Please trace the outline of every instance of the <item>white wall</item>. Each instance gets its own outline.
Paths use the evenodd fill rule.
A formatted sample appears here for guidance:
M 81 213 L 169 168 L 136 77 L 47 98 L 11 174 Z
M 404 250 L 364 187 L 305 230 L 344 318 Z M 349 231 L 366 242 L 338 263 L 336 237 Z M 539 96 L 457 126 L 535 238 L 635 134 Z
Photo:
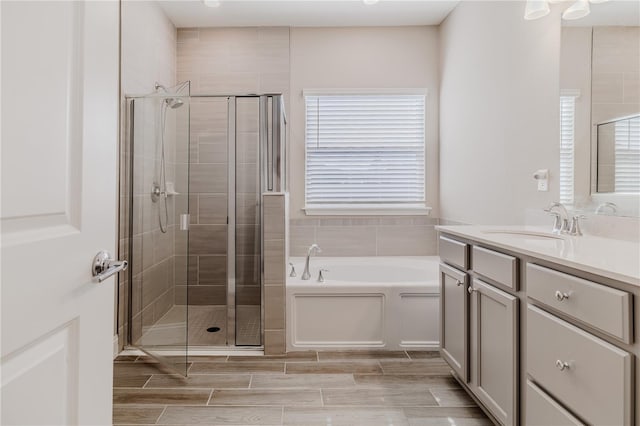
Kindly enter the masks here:
M 557 12 L 537 21 L 524 21 L 524 2 L 461 2 L 441 25 L 440 148 L 440 217 L 448 220 L 476 224 L 524 224 L 527 209 L 541 209 L 558 198 L 559 138 L 559 80 L 560 20 Z M 549 169 L 551 174 L 550 192 L 538 192 L 532 175 L 538 169 Z
M 404 27 L 291 28 L 291 105 L 290 112 L 291 130 L 290 151 L 288 160 L 290 169 L 291 219 L 303 218 L 305 214 L 301 210 L 304 206 L 304 167 L 305 163 L 304 148 L 304 99 L 301 92 L 305 89 L 402 88 L 428 88 L 426 110 L 426 152 L 427 184 L 426 193 L 427 205 L 433 208 L 432 216 L 437 217 L 438 211 L 438 84 L 438 32 L 435 26 Z
M 123 95 L 136 94 L 144 94 L 152 92 L 156 81 L 167 86 L 175 85 L 176 79 L 176 52 L 177 48 L 176 29 L 156 2 L 150 1 L 123 1 L 121 6 L 122 10 L 121 31 L 122 42 L 121 61 L 121 85 Z

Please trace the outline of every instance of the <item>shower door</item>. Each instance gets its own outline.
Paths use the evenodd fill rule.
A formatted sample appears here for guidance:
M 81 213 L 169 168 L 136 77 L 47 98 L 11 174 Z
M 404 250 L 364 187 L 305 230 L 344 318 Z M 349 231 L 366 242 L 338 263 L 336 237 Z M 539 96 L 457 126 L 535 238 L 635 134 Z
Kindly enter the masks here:
M 186 375 L 187 365 L 189 261 L 189 170 L 190 108 L 189 87 L 188 83 L 173 89 L 160 89 L 151 95 L 129 99 L 129 135 L 131 148 L 127 159 L 131 171 L 129 197 L 131 216 L 129 222 L 130 282 L 129 327 L 131 344 L 147 353 L 177 372 Z

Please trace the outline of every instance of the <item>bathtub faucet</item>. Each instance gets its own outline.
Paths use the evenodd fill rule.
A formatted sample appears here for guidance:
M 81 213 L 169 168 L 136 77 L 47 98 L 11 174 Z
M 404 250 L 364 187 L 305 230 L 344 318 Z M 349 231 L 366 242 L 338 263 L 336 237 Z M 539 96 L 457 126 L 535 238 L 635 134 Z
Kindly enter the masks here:
M 302 276 L 302 280 L 309 280 L 311 276 L 309 270 L 309 264 L 311 256 L 317 253 L 320 253 L 321 251 L 320 247 L 316 244 L 312 244 L 309 248 L 308 251 L 305 264 L 305 268 Z

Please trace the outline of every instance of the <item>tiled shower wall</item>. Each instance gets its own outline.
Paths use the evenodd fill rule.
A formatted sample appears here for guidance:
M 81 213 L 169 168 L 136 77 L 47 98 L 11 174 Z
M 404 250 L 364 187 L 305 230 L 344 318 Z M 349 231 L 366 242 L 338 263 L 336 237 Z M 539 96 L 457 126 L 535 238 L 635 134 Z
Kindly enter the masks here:
M 437 254 L 436 235 L 435 227 L 438 223 L 438 219 L 421 216 L 413 216 L 375 217 L 367 217 L 314 219 L 316 218 L 294 219 L 290 220 L 290 256 L 306 256 L 308 247 L 315 242 L 322 248 L 322 256 L 424 256 Z
M 609 120 L 637 114 L 640 109 L 640 81 L 639 77 L 640 65 L 640 27 L 593 27 L 592 64 L 592 90 L 591 99 L 592 103 L 591 118 L 593 126 L 592 140 L 596 140 L 596 124 Z M 599 155 L 592 155 L 592 161 L 598 161 L 598 192 L 614 192 L 615 156 L 613 143 L 608 147 L 599 146 Z M 592 169 L 596 169 L 596 164 L 592 164 Z M 611 136 L 610 141 L 615 140 Z
M 189 305 L 226 305 L 227 256 L 227 99 L 218 99 L 192 99 L 190 107 L 190 154 L 189 176 L 182 179 L 189 179 L 189 209 L 190 213 L 189 252 L 188 276 L 189 280 L 188 297 Z M 186 281 L 187 276 L 176 276 L 176 305 L 187 304 Z M 184 267 L 187 260 L 185 256 L 176 256 L 176 268 Z
M 121 107 L 123 120 L 120 155 L 120 177 L 119 258 L 131 261 L 134 287 L 132 305 L 134 316 L 134 340 L 141 333 L 143 322 L 148 324 L 165 313 L 171 304 L 173 290 L 169 278 L 173 273 L 173 233 L 161 234 L 157 226 L 157 210 L 153 210 L 145 185 L 149 184 L 155 171 L 155 165 L 151 159 L 155 154 L 150 151 L 138 150 L 134 157 L 142 167 L 138 167 L 135 178 L 140 184 L 134 191 L 142 208 L 132 212 L 128 212 L 128 201 L 131 194 L 129 184 L 132 178 L 128 165 L 130 161 L 129 136 L 125 125 L 127 116 L 123 96 L 152 92 L 156 81 L 169 86 L 176 83 L 176 29 L 156 3 L 148 1 L 123 2 L 121 27 L 122 35 L 121 69 L 122 103 Z M 120 349 L 128 339 L 127 332 L 129 282 L 127 273 L 119 274 L 116 330 Z M 131 238 L 135 249 L 146 247 L 145 255 L 131 260 L 128 250 Z M 129 221 L 132 213 L 135 219 L 133 235 L 129 235 Z M 145 294 L 140 293 L 142 280 L 149 281 L 150 285 L 145 285 Z M 153 124 L 149 123 L 148 132 L 155 131 Z M 149 250 L 157 243 L 158 250 Z
M 228 108 L 226 98 L 194 98 L 191 105 L 191 137 L 190 208 L 191 214 L 189 271 L 190 275 L 189 304 L 210 305 L 226 305 L 227 247 L 227 126 Z M 177 81 L 191 80 L 191 95 L 271 93 L 283 93 L 287 104 L 289 88 L 289 28 L 197 28 L 193 29 L 179 29 L 177 33 Z M 260 305 L 259 258 L 256 254 L 256 244 L 259 240 L 259 217 L 256 212 L 260 195 L 257 191 L 258 102 L 255 98 L 238 99 L 236 137 L 237 142 L 236 157 L 236 212 L 237 274 L 236 298 L 237 305 Z M 184 300 L 177 298 L 175 303 L 184 304 Z M 178 263 L 187 261 L 177 257 Z

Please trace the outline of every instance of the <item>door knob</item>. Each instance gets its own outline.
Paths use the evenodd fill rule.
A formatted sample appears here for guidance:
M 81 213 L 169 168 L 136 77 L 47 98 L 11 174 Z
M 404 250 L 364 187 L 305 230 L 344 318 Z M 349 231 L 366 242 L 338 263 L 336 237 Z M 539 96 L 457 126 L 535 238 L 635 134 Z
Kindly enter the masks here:
M 128 268 L 128 261 L 118 261 L 112 258 L 111 254 L 107 251 L 101 251 L 93 258 L 92 272 L 92 276 L 97 278 L 98 282 L 102 282 L 113 275 Z

